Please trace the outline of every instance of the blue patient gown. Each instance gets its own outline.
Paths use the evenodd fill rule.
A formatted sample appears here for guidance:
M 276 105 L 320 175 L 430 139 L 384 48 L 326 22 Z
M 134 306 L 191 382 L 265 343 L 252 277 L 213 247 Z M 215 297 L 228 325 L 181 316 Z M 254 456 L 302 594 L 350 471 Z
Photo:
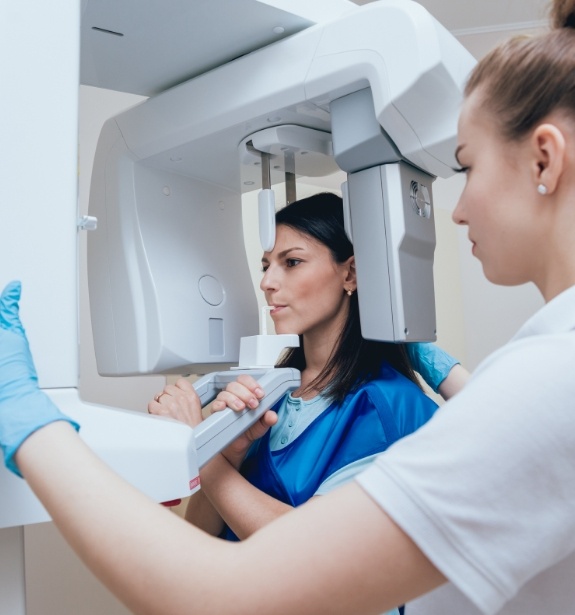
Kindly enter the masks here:
M 384 451 L 397 440 L 411 433 L 430 419 L 437 408 L 435 402 L 425 395 L 419 387 L 388 365 L 383 364 L 378 378 L 362 385 L 359 389 L 347 395 L 344 401 L 331 403 L 313 419 L 303 432 L 285 446 L 274 451 L 270 445 L 270 429 L 263 438 L 253 444 L 240 470 L 242 475 L 252 484 L 267 494 L 291 506 L 299 506 L 315 495 L 324 481 L 347 466 Z M 228 540 L 239 540 L 227 526 L 220 536 Z M 286 408 L 286 399 L 282 398 L 273 408 L 281 413 Z
M 252 484 L 267 494 L 291 506 L 298 506 L 314 496 L 322 483 L 329 477 L 349 464 L 386 450 L 392 443 L 414 431 L 430 419 L 437 408 L 435 402 L 428 397 L 413 383 L 388 365 L 384 363 L 378 378 L 367 383 L 348 395 L 342 403 L 333 402 L 316 417 L 302 433 L 286 446 L 276 450 L 270 450 L 270 431 L 252 446 L 241 468 L 241 474 Z M 273 409 L 284 406 L 282 398 Z M 226 532 L 225 537 L 234 540 L 233 534 Z

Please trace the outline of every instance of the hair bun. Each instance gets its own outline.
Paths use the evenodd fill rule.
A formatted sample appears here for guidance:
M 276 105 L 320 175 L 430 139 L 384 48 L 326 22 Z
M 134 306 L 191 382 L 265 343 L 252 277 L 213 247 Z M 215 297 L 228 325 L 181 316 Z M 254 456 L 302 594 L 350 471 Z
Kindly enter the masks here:
M 551 24 L 554 29 L 568 28 L 575 28 L 575 0 L 554 0 L 551 4 L 550 10 Z

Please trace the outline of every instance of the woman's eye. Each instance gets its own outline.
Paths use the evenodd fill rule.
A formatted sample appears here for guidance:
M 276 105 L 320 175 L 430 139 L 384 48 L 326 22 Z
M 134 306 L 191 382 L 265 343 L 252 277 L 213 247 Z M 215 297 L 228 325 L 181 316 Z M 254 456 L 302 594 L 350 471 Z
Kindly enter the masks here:
M 466 166 L 468 167 L 462 167 L 454 169 L 455 172 L 458 173 L 462 173 L 467 174 L 470 168 L 470 167 Z
M 302 261 L 298 259 L 287 259 L 286 262 L 287 267 L 293 267 L 297 265 Z
M 268 270 L 269 266 L 270 265 L 262 265 L 261 270 L 262 273 L 264 273 Z

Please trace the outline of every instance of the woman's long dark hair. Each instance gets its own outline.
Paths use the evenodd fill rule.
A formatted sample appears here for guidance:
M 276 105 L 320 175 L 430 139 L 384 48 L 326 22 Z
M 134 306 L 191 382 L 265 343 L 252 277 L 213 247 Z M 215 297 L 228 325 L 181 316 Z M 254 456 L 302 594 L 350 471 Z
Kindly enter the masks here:
M 380 372 L 382 363 L 386 362 L 402 374 L 419 386 L 418 380 L 412 368 L 404 345 L 377 341 L 365 340 L 361 334 L 357 292 L 350 297 L 349 312 L 337 345 L 323 370 L 309 385 L 307 389 L 319 389 L 331 401 L 343 401 L 346 396 L 364 383 L 376 378 Z M 340 197 L 331 193 L 321 193 L 293 202 L 276 213 L 276 225 L 285 225 L 318 241 L 329 248 L 335 262 L 342 263 L 354 255 L 353 247 L 345 231 L 343 216 L 343 203 Z M 300 347 L 288 350 L 279 363 L 278 367 L 293 367 L 300 370 L 305 369 L 306 365 L 302 336 L 300 334 Z

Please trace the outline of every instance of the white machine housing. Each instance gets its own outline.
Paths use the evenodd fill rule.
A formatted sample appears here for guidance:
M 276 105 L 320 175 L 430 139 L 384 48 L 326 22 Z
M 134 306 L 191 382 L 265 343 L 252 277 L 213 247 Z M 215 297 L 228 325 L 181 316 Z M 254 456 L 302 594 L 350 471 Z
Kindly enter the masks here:
M 272 183 L 283 181 L 288 152 L 297 176 L 324 174 L 331 154 L 349 176 L 350 231 L 356 248 L 362 329 L 365 337 L 391 341 L 435 340 L 435 309 L 432 268 L 435 239 L 431 185 L 436 176 L 446 177 L 453 173 L 456 124 L 463 82 L 475 62 L 450 33 L 416 2 L 382 0 L 302 31 L 182 83 L 109 120 L 103 129 L 95 161 L 89 214 L 98 218 L 98 230 L 90 234 L 88 247 L 90 300 L 99 373 L 110 375 L 164 372 L 206 372 L 238 362 L 239 338 L 257 332 L 257 309 L 242 241 L 241 195 L 261 182 L 256 143 L 264 141 L 272 157 Z M 277 127 L 277 144 L 269 142 L 269 128 Z M 301 145 L 294 135 L 308 129 Z M 325 139 L 310 138 L 323 132 Z

